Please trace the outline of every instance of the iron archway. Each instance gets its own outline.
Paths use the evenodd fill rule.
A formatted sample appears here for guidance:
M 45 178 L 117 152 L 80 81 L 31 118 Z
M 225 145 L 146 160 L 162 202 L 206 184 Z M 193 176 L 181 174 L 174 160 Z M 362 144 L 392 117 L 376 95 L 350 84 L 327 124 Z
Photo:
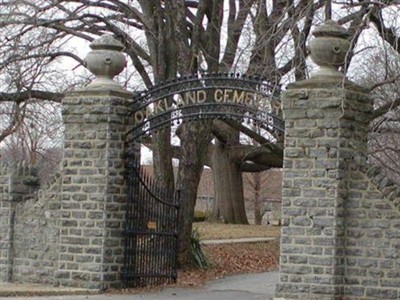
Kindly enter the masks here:
M 279 94 L 280 90 L 279 86 L 266 81 L 258 77 L 253 77 L 230 73 L 232 74 L 218 74 L 196 75 L 180 78 L 165 82 L 150 89 L 139 93 L 134 97 L 133 106 L 131 114 L 134 125 L 128 133 L 129 141 L 139 140 L 153 131 L 185 121 L 204 119 L 215 119 L 230 120 L 241 122 L 255 123 L 268 131 L 284 132 L 284 122 L 277 112 L 280 108 Z
M 145 137 L 151 135 L 154 131 L 188 121 L 196 120 L 215 119 L 223 120 L 232 124 L 251 123 L 273 135 L 284 134 L 284 123 L 277 113 L 280 106 L 279 96 L 280 90 L 277 86 L 257 77 L 249 77 L 236 74 L 209 74 L 207 75 L 196 75 L 175 79 L 156 86 L 149 90 L 138 93 L 133 100 L 131 115 L 134 124 L 127 134 L 127 143 L 132 144 L 139 142 Z M 177 277 L 177 252 L 179 201 L 179 192 L 175 191 L 167 192 L 159 188 L 156 183 L 145 174 L 138 161 L 133 160 L 128 163 L 127 181 L 128 189 L 126 221 L 123 233 L 125 239 L 125 259 L 121 277 L 126 286 L 136 286 L 161 283 L 171 280 L 175 281 Z

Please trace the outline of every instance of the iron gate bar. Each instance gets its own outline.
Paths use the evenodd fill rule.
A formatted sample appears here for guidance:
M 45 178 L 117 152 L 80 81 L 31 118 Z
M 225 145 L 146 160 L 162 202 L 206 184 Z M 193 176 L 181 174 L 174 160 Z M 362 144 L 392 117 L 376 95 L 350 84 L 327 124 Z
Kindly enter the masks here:
M 128 197 L 125 227 L 123 233 L 125 240 L 124 265 L 121 275 L 121 278 L 125 287 L 134 287 L 176 281 L 177 277 L 178 218 L 179 216 L 179 192 L 174 193 L 163 190 L 157 186 L 155 180 L 146 175 L 137 160 L 128 164 L 128 173 L 127 177 L 128 185 Z M 153 221 L 156 227 L 149 227 Z

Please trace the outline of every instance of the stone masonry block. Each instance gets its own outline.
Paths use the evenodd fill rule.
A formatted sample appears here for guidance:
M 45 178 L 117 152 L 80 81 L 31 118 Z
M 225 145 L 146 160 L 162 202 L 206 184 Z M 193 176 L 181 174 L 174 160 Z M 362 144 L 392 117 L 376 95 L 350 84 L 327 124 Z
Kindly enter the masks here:
M 313 247 L 306 247 L 304 252 L 307 254 L 312 255 L 322 255 L 323 253 L 323 249 L 325 249 L 321 247 L 317 247 L 311 246 Z
M 371 288 L 367 288 L 366 291 L 366 296 L 375 299 L 399 299 L 399 294 L 398 289 L 391 289 L 389 288 L 385 289 Z

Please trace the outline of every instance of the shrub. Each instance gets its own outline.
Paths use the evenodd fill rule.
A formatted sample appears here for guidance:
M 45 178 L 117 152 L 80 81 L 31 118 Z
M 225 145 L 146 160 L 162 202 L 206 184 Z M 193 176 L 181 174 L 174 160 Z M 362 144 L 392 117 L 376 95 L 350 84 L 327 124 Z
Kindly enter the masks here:
M 194 214 L 194 222 L 202 222 L 207 221 L 205 220 L 209 217 L 208 216 L 207 212 L 203 211 L 195 211 Z
M 200 236 L 199 232 L 196 229 L 192 231 L 191 239 L 190 252 L 191 258 L 195 265 L 201 269 L 205 269 L 209 267 L 210 265 L 209 261 L 204 252 L 201 246 L 200 241 Z

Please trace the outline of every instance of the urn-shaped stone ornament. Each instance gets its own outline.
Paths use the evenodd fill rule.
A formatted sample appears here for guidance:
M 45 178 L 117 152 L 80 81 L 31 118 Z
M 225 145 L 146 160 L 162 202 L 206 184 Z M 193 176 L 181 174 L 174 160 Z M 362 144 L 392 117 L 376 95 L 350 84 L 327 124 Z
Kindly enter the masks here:
M 85 59 L 86 67 L 97 77 L 87 86 L 91 88 L 123 88 L 113 80 L 114 77 L 122 72 L 126 65 L 126 60 L 124 54 L 121 52 L 124 47 L 122 43 L 117 40 L 110 34 L 105 34 L 91 43 L 90 47 L 94 51 L 89 52 Z
M 324 24 L 316 28 L 313 33 L 314 39 L 309 43 L 309 47 L 311 58 L 320 68 L 318 72 L 312 75 L 314 76 L 339 76 L 343 77 L 342 73 L 338 71 L 339 67 L 343 66 L 345 62 L 346 56 L 350 48 L 350 43 L 349 38 L 350 36 L 346 30 L 331 19 Z

